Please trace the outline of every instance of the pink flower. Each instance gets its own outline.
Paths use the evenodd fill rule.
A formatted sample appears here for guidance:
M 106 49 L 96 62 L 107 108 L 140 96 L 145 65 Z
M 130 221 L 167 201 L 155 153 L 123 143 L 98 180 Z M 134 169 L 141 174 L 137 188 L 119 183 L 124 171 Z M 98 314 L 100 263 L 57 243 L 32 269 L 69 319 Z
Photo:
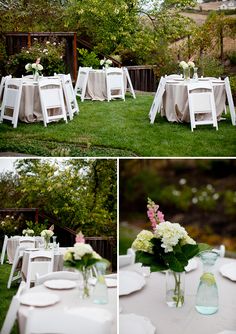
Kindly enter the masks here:
M 49 230 L 54 231 L 54 225 L 51 225 L 49 229 Z
M 40 58 L 37 58 L 36 63 L 37 64 L 41 63 L 40 62 Z
M 164 222 L 165 221 L 164 218 L 164 214 L 160 211 L 158 211 L 157 214 L 158 219 L 160 222 Z
M 83 232 L 79 232 L 76 236 L 76 240 L 75 238 L 76 243 L 85 243 L 85 239 L 83 234 L 81 233 Z

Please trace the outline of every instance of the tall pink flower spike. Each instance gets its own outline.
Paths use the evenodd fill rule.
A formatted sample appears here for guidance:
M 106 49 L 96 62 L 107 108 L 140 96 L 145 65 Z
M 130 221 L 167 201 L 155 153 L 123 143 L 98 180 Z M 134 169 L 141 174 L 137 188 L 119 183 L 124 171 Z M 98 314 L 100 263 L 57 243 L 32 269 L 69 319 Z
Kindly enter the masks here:
M 155 230 L 158 224 L 165 221 L 164 219 L 164 215 L 161 211 L 157 210 L 159 209 L 159 205 L 155 204 L 152 200 L 148 198 L 148 202 L 147 207 L 148 208 L 147 215 L 151 223 L 153 230 Z
M 76 235 L 76 240 L 75 238 L 76 243 L 85 243 L 85 239 L 84 236 L 81 231 Z
M 49 230 L 54 231 L 54 225 L 51 225 L 49 229 Z
M 37 58 L 36 63 L 37 64 L 39 64 L 41 59 L 39 58 Z

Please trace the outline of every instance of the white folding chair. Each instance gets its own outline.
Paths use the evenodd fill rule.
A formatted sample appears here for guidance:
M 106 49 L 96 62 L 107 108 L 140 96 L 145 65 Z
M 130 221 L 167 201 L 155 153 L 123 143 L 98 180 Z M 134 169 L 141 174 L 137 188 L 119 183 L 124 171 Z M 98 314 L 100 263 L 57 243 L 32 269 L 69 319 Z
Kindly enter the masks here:
M 35 283 L 36 278 L 36 274 L 41 275 L 46 274 L 53 271 L 53 265 L 54 255 L 52 251 L 36 251 L 34 252 L 30 252 L 28 264 L 27 274 L 26 281 L 26 287 L 29 288 L 31 283 Z
M 39 285 L 44 283 L 45 281 L 50 280 L 58 280 L 62 279 L 69 280 L 78 280 L 82 277 L 81 276 L 80 272 L 62 271 L 58 271 L 56 272 L 51 272 L 41 276 L 37 273 L 36 272 L 35 281 L 35 285 Z
M 10 120 L 12 123 L 14 128 L 16 128 L 17 127 L 21 96 L 22 92 L 22 80 L 20 79 L 12 79 L 10 78 L 6 80 L 5 85 L 3 100 L 1 108 L 1 114 L 0 119 L 1 123 L 4 119 L 6 120 Z
M 25 285 L 26 283 L 22 281 L 15 296 L 13 296 L 12 300 L 10 305 L 6 316 L 0 333 L 3 334 L 10 334 L 15 322 L 17 318 L 17 312 L 19 308 L 20 304 L 20 296 L 24 293 L 25 289 Z
M 107 95 L 108 103 L 111 99 L 116 98 L 120 98 L 124 100 L 125 102 L 125 98 L 123 70 L 120 68 L 107 68 L 105 69 L 106 77 L 107 91 Z
M 8 237 L 9 236 L 5 235 L 4 238 L 2 249 L 1 258 L 1 265 L 4 263 L 5 255 L 7 247 Z
M 129 248 L 127 251 L 127 254 L 123 255 L 119 255 L 119 267 L 123 267 L 129 265 L 131 265 L 135 263 L 135 253 L 133 249 Z
M 69 116 L 70 120 L 72 120 L 75 113 L 79 113 L 79 107 L 77 101 L 76 96 L 73 89 L 72 82 L 70 74 L 66 74 L 68 75 L 60 75 L 62 81 L 62 85 L 64 93 L 67 108 L 67 112 Z
M 162 104 L 162 99 L 165 91 L 166 79 L 163 77 L 161 77 L 159 82 L 157 90 L 151 107 L 149 113 L 150 123 L 153 124 L 155 120 L 157 112 L 158 113 L 160 113 L 161 108 Z
M 195 83 L 189 83 L 187 86 L 188 92 L 189 110 L 190 114 L 191 130 L 193 131 L 194 128 L 196 128 L 196 125 L 204 125 L 211 124 L 218 130 L 216 111 L 214 96 L 212 85 L 210 82 L 199 82 Z M 206 116 L 202 119 L 199 119 L 204 116 Z M 201 91 L 203 89 L 206 91 Z
M 35 248 L 35 237 L 21 237 L 19 240 L 19 245 L 20 247 L 29 248 Z
M 131 79 L 127 68 L 125 67 L 123 67 L 124 75 L 127 81 L 127 88 L 126 90 L 130 92 L 134 99 L 136 99 L 136 97 L 133 87 Z
M 171 74 L 169 75 L 165 75 L 165 79 L 182 79 L 183 77 L 183 75 L 182 74 L 178 75 L 180 74 Z
M 24 251 L 26 247 L 24 246 L 22 247 L 18 246 L 15 253 L 14 258 L 12 265 L 11 270 L 8 281 L 7 287 L 8 289 L 10 288 L 13 281 L 21 279 L 21 265 L 23 254 Z M 17 274 L 14 276 L 15 272 Z
M 12 75 L 9 75 L 1 78 L 0 87 L 0 111 L 1 109 L 1 105 L 3 98 L 3 94 L 5 86 L 5 83 L 8 79 L 12 78 Z
M 229 79 L 227 76 L 224 80 L 226 93 L 228 103 L 231 117 L 232 125 L 236 126 L 236 116 L 234 102 L 232 96 L 231 88 Z
M 75 86 L 74 93 L 75 91 L 75 95 L 80 97 L 82 103 L 84 101 L 86 90 L 88 79 L 89 71 L 93 68 L 91 67 L 79 67 L 79 69 L 77 79 Z
M 63 119 L 67 124 L 67 119 L 64 100 L 63 95 L 62 86 L 61 82 L 59 78 L 49 79 L 43 78 L 39 80 L 39 92 L 42 111 L 43 115 L 44 124 L 45 128 L 49 122 L 56 121 Z
M 106 309 L 91 307 L 82 307 L 76 308 L 69 310 L 51 310 L 49 311 L 38 308 L 29 310 L 29 313 L 27 317 L 26 328 L 24 334 L 43 334 L 47 333 L 60 334 L 79 334 L 77 333 L 86 334 L 111 334 L 112 329 L 113 317 L 110 311 Z

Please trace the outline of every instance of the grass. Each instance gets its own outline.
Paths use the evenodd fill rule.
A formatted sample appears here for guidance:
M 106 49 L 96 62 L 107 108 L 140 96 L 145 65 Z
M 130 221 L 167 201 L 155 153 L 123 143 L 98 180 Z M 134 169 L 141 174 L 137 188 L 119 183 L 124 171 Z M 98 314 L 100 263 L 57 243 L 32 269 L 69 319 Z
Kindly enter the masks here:
M 0 265 L 0 329 L 2 326 L 5 318 L 11 301 L 13 296 L 15 295 L 18 288 L 18 284 L 14 282 L 13 283 L 11 288 L 7 290 L 7 284 L 11 268 L 12 267 L 8 264 L 2 264 L 4 265 Z M 11 333 L 12 334 L 18 334 L 18 330 L 16 325 L 15 325 Z
M 226 116 L 226 120 L 219 122 L 219 130 L 215 131 L 212 126 L 200 126 L 192 133 L 190 129 L 190 124 L 170 123 L 158 114 L 154 124 L 150 125 L 148 117 L 149 110 L 153 100 L 153 95 L 138 95 L 136 101 L 127 95 L 126 101 L 114 101 L 110 102 L 88 101 L 79 104 L 80 114 L 66 124 L 62 122 L 50 124 L 45 129 L 42 122 L 33 124 L 19 123 L 17 129 L 13 129 L 9 123 L 5 122 L 0 125 L 0 152 L 15 152 L 39 156 L 66 156 L 129 157 L 193 157 L 232 157 L 236 155 L 236 127 L 232 126 L 229 113 Z

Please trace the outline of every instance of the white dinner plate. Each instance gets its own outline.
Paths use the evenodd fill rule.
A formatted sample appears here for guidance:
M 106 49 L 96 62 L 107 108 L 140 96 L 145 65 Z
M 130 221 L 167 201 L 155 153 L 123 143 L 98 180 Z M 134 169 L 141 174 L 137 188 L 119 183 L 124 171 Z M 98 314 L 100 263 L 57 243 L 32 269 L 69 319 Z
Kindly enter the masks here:
M 105 278 L 106 285 L 108 288 L 117 287 L 117 279 L 109 278 Z M 97 281 L 97 279 L 95 278 L 91 278 L 90 277 L 89 282 L 91 285 L 95 285 Z
M 220 273 L 225 277 L 226 277 L 233 281 L 236 281 L 236 262 L 231 262 L 229 263 L 224 265 L 219 268 Z
M 119 319 L 119 334 L 128 334 L 132 333 L 139 334 L 154 334 L 155 332 L 155 328 L 151 323 L 149 319 L 144 317 L 133 314 L 120 314 Z
M 60 300 L 60 297 L 58 295 L 49 293 L 26 293 L 22 295 L 20 299 L 20 303 L 29 306 L 42 307 L 52 305 L 56 303 Z
M 48 280 L 44 282 L 44 284 L 47 288 L 59 290 L 66 289 L 72 289 L 76 287 L 77 285 L 75 281 L 62 279 L 59 279 L 55 280 Z
M 38 248 L 29 248 L 25 249 L 25 251 L 38 251 L 40 249 Z
M 198 265 L 198 263 L 196 259 L 194 258 L 193 258 L 188 261 L 188 265 L 185 267 L 185 271 L 188 272 L 189 272 L 196 269 Z
M 119 294 L 120 296 L 125 295 L 127 295 L 135 291 L 142 289 L 145 284 L 145 279 L 143 276 L 136 272 L 128 271 L 120 271 L 119 276 Z

